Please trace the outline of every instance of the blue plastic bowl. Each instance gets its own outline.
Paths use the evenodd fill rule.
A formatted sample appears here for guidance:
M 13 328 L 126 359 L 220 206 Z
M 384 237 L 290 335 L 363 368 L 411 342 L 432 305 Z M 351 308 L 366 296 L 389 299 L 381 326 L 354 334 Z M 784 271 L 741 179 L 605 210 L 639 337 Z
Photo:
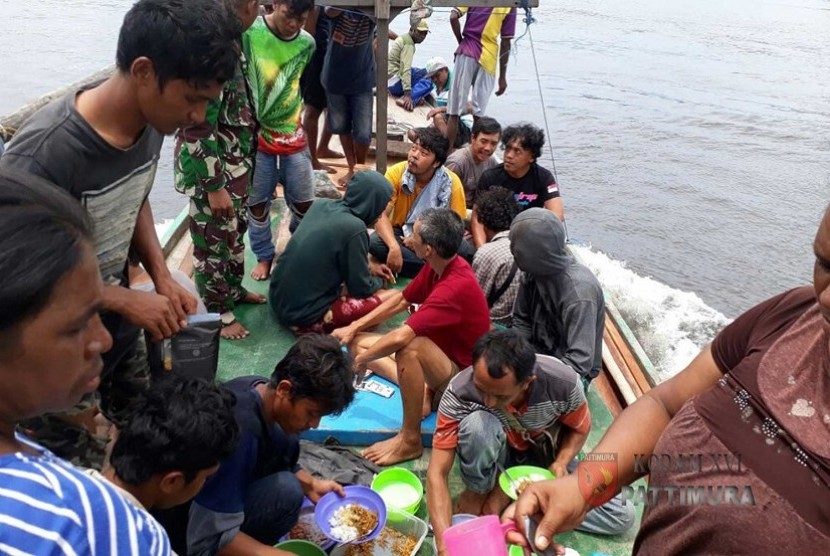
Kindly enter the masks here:
M 335 492 L 331 492 L 322 497 L 317 503 L 315 511 L 315 521 L 322 532 L 330 539 L 336 542 L 342 542 L 331 534 L 330 519 L 339 508 L 351 504 L 356 504 L 376 513 L 378 518 L 377 526 L 369 535 L 359 540 L 356 544 L 370 541 L 378 537 L 386 523 L 387 513 L 385 503 L 378 493 L 365 486 L 344 486 L 346 497 L 341 497 Z

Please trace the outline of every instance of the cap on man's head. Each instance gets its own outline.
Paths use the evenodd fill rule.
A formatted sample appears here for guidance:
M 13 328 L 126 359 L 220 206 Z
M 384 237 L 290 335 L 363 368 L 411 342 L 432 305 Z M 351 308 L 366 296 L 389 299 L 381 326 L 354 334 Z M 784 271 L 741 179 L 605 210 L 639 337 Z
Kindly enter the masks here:
M 433 75 L 442 69 L 448 68 L 446 61 L 440 57 L 433 57 L 428 60 L 425 67 L 428 75 L 431 76 Z
M 421 19 L 418 23 L 415 28 L 416 30 L 425 32 L 429 33 L 429 27 L 428 23 L 426 19 Z

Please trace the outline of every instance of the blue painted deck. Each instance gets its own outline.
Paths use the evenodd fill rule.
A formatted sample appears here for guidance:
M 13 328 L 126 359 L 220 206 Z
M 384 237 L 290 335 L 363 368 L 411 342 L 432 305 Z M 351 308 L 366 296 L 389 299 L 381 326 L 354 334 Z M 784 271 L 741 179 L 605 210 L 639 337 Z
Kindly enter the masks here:
M 323 442 L 330 437 L 336 438 L 341 444 L 361 446 L 369 445 L 395 435 L 400 429 L 402 421 L 402 404 L 399 388 L 391 382 L 373 375 L 371 379 L 390 386 L 396 391 L 389 399 L 371 392 L 358 391 L 354 402 L 339 416 L 328 416 L 323 418 L 319 427 L 303 434 L 302 438 L 317 442 Z M 422 421 L 421 430 L 422 441 L 425 447 L 431 448 L 437 413 L 433 413 Z

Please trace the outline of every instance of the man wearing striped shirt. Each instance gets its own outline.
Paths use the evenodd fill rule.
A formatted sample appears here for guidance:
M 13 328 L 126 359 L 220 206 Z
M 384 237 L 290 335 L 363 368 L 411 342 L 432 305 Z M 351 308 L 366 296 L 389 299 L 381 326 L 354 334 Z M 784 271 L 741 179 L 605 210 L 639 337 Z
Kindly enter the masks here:
M 582 385 L 576 372 L 556 358 L 535 354 L 531 345 L 513 330 L 497 331 L 486 333 L 473 347 L 473 365 L 455 376 L 441 399 L 427 478 L 428 506 L 439 553 L 444 552 L 442 533 L 450 524 L 452 509 L 448 485 L 448 477 L 457 452 L 460 460 L 460 470 L 466 489 L 458 498 L 455 512 L 478 515 L 499 514 L 511 500 L 495 485 L 499 466 L 534 465 L 548 468 L 555 476 L 565 476 L 587 438 L 591 427 L 591 415 Z M 616 499 L 590 513 L 579 529 L 600 534 L 618 534 L 634 525 L 633 507 Z

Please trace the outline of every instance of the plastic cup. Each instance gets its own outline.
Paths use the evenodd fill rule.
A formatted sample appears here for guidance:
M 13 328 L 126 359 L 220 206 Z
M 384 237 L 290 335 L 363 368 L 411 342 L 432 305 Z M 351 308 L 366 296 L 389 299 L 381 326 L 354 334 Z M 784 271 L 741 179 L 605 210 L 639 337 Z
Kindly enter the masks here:
M 417 511 L 423 498 L 424 491 L 422 483 L 415 474 L 405 468 L 389 468 L 378 474 L 371 483 L 371 488 L 381 496 L 388 507 L 398 509 L 414 515 Z
M 515 524 L 511 521 L 502 525 L 497 516 L 489 515 L 470 520 L 451 527 L 445 530 L 443 536 L 444 543 L 450 556 L 508 556 L 508 551 L 505 536 L 508 532 L 517 531 Z
M 316 545 L 311 542 L 303 540 L 289 540 L 278 543 L 275 547 L 292 553 L 298 556 L 326 556 L 326 552 Z

